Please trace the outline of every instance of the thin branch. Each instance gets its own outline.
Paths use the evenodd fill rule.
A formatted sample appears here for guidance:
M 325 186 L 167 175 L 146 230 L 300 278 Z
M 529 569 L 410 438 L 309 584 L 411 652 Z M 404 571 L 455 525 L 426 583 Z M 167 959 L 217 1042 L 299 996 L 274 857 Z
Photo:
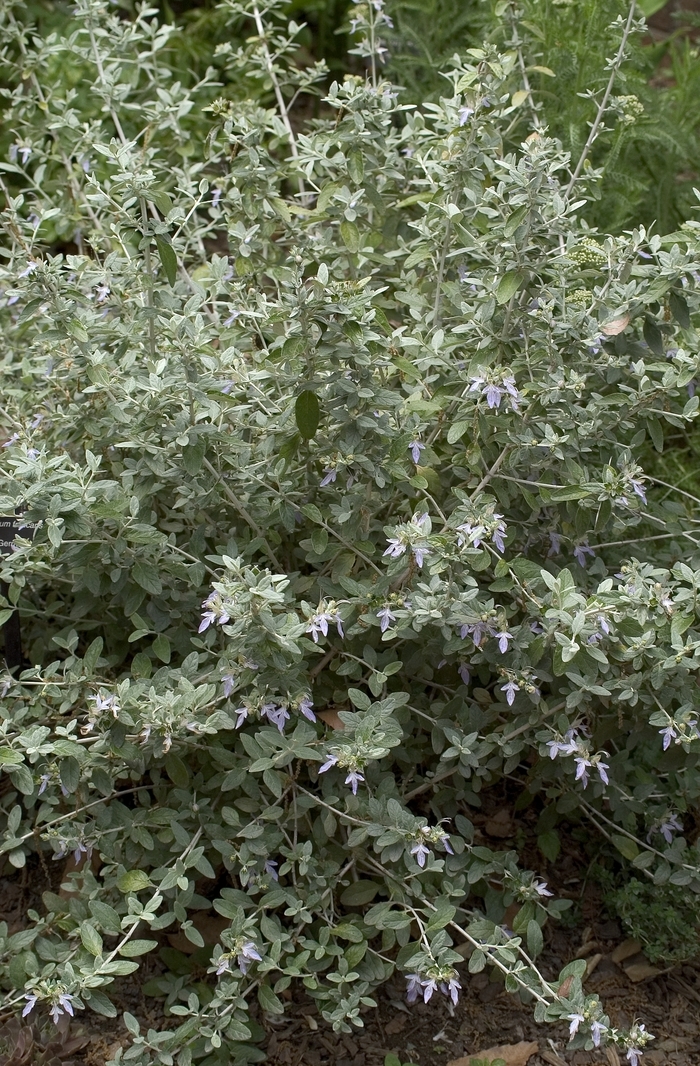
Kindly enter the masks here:
M 253 6 L 253 14 L 260 39 L 266 66 L 272 83 L 281 118 L 287 132 L 292 157 L 298 162 L 299 158 L 295 135 L 290 121 L 288 109 L 285 102 L 266 39 L 264 25 L 256 2 Z M 303 197 L 306 191 L 303 179 L 299 178 L 300 191 Z
M 203 464 L 218 481 L 225 494 L 241 516 L 261 540 L 265 546 L 266 551 L 270 559 L 279 573 L 284 573 L 284 569 L 275 554 L 273 550 L 268 543 L 262 530 L 240 501 L 226 484 L 222 477 L 206 457 L 204 457 Z
M 636 3 L 632 0 L 619 49 L 612 66 L 609 80 L 595 119 L 593 123 L 587 140 L 563 198 L 566 204 L 580 175 L 586 160 L 595 141 L 611 95 L 617 75 L 623 61 L 625 48 L 630 34 L 635 13 Z

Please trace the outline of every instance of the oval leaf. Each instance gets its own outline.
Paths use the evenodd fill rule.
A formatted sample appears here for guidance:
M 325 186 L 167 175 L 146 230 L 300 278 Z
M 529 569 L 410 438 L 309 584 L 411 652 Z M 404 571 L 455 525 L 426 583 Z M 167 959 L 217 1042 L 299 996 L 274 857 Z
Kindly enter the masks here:
M 147 874 L 140 870 L 133 870 L 125 872 L 118 880 L 117 884 L 120 891 L 124 893 L 138 892 L 149 886 L 151 882 Z
M 365 904 L 372 901 L 376 895 L 379 889 L 379 885 L 371 881 L 365 880 L 358 880 L 346 888 L 342 893 L 340 897 L 340 902 L 347 906 L 356 906 Z
M 123 944 L 119 950 L 121 955 L 128 958 L 135 957 L 145 954 L 158 946 L 158 941 L 147 939 L 134 939 Z
M 496 295 L 497 303 L 500 305 L 506 304 L 518 290 L 522 284 L 524 280 L 523 274 L 517 270 L 510 270 L 500 280 L 498 286 Z
M 318 399 L 315 393 L 309 390 L 305 390 L 298 397 L 295 404 L 295 416 L 297 427 L 302 438 L 309 440 L 313 438 L 318 428 L 320 417 L 320 408 Z
M 171 286 L 175 284 L 177 273 L 177 258 L 171 244 L 161 236 L 155 235 L 155 242 L 165 274 Z

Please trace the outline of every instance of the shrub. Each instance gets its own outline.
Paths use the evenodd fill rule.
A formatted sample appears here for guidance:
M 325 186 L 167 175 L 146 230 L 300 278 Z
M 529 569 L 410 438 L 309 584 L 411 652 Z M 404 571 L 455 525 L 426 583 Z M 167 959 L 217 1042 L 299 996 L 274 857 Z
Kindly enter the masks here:
M 180 932 L 198 950 L 195 966 L 163 947 L 168 969 L 149 981 L 177 1027 L 145 1033 L 125 1014 L 134 1045 L 114 1063 L 259 1062 L 260 1016 L 281 1014 L 292 981 L 301 984 L 336 1029 L 359 1025 L 376 989 L 396 971 L 406 975 L 409 1001 L 460 993 L 458 964 L 499 969 L 509 990 L 531 998 L 538 1021 L 568 1021 L 574 1047 L 615 1041 L 635 1066 L 649 1034 L 614 1030 L 597 997 L 583 991 L 580 959 L 549 980 L 537 968 L 545 923 L 567 907 L 512 851 L 484 847 L 471 820 L 486 790 L 502 786 L 538 809 L 541 859 L 557 862 L 559 822 L 587 820 L 644 879 L 699 891 L 698 848 L 684 836 L 683 811 L 697 799 L 698 551 L 693 498 L 658 488 L 638 459 L 697 416 L 698 226 L 690 222 L 672 237 L 596 234 L 581 217 L 583 180 L 557 141 L 534 129 L 515 153 L 502 148 L 518 109 L 510 88 L 517 57 L 485 47 L 448 71 L 449 95 L 423 109 L 401 101 L 380 75 L 381 2 L 357 10 L 359 45 L 373 75 L 333 84 L 324 102 L 331 115 L 295 133 L 288 109 L 316 74 L 292 65 L 295 28 L 273 23 L 277 4 L 224 4 L 232 19 L 249 19 L 248 43 L 217 56 L 277 100 L 212 98 L 213 72 L 202 85 L 177 83 L 161 54 L 169 36 L 146 9 L 129 22 L 100 0 L 80 0 L 68 36 L 31 37 L 6 7 L 4 34 L 16 81 L 4 119 L 16 140 L 5 170 L 1 509 L 38 525 L 2 562 L 6 620 L 18 603 L 30 666 L 3 679 L 4 845 L 9 865 L 74 855 L 73 894 L 46 893 L 24 929 L 2 939 L 5 1007 L 115 1015 L 109 985 L 160 950 L 163 931 Z

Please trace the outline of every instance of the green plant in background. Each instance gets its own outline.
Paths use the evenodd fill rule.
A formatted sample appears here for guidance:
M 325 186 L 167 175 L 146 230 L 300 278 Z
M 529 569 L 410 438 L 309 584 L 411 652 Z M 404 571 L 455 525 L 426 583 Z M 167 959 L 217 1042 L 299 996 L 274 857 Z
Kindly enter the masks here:
M 390 1053 L 385 1056 L 384 1062 L 384 1066 L 416 1066 L 412 1063 L 406 1063 L 402 1064 L 400 1059 L 396 1054 Z
M 264 1019 L 284 1012 L 287 989 L 300 984 L 336 1030 L 360 1025 L 378 987 L 400 972 L 409 1003 L 460 995 L 464 944 L 472 974 L 491 966 L 532 1003 L 538 1022 L 568 1022 L 574 1048 L 615 1043 L 635 1066 L 650 1038 L 641 1024 L 619 1031 L 582 984 L 586 961 L 575 960 L 553 979 L 538 968 L 546 922 L 566 911 L 537 871 L 520 868 L 517 853 L 476 844 L 472 817 L 486 790 L 507 781 L 540 810 L 540 850 L 556 863 L 559 821 L 584 818 L 648 882 L 700 893 L 700 854 L 686 838 L 682 815 L 700 790 L 695 707 L 700 656 L 700 558 L 695 501 L 659 490 L 639 460 L 698 415 L 698 223 L 664 239 L 641 228 L 619 237 L 597 233 L 581 216 L 601 167 L 587 168 L 540 128 L 509 150 L 528 98 L 519 54 L 487 45 L 447 69 L 445 98 L 422 108 L 402 100 L 381 72 L 388 22 L 380 0 L 354 7 L 357 52 L 370 74 L 333 83 L 322 101 L 328 115 L 298 128 L 294 107 L 325 75 L 323 67 L 297 67 L 297 32 L 274 2 L 223 3 L 222 16 L 244 31 L 211 57 L 230 92 L 218 96 L 218 74 L 179 80 L 166 57 L 174 31 L 145 7 L 129 20 L 101 0 L 80 0 L 65 36 L 36 37 L 23 26 L 20 6 L 4 4 L 2 31 L 12 81 L 4 122 L 12 137 L 3 171 L 1 510 L 40 524 L 2 563 L 3 621 L 19 603 L 30 665 L 2 680 L 3 851 L 9 868 L 73 855 L 72 895 L 47 894 L 19 933 L 0 928 L 4 1007 L 58 1019 L 85 1009 L 113 1016 L 112 983 L 156 955 L 163 968 L 147 984 L 162 1000 L 168 1023 L 157 1033 L 125 1014 L 132 1045 L 114 1063 L 217 1066 L 263 1060 Z M 162 940 L 178 932 L 197 950 L 190 962 Z M 601 131 L 610 113 L 602 100 L 594 120 Z
M 626 16 L 630 5 L 623 0 L 494 0 L 488 3 L 459 3 L 449 0 L 418 3 L 413 0 L 392 0 L 389 7 L 396 29 L 387 35 L 389 72 L 414 98 L 436 100 L 446 91 L 441 71 L 453 53 L 488 41 L 503 49 L 518 47 L 541 122 L 576 157 L 581 153 L 607 81 L 606 61 L 615 53 L 620 38 L 615 20 Z M 618 72 L 613 99 L 590 162 L 602 168 L 602 179 L 593 190 L 595 201 L 588 210 L 588 221 L 614 233 L 632 225 L 655 225 L 657 232 L 669 232 L 688 216 L 695 203 L 692 190 L 700 172 L 697 99 L 700 88 L 700 67 L 696 47 L 683 37 L 653 45 L 643 34 L 633 34 L 627 45 L 627 59 Z M 524 123 L 516 123 L 508 133 L 509 144 L 515 147 L 526 131 Z M 637 4 L 637 13 L 650 15 L 663 4 Z M 653 81 L 664 59 L 669 66 L 661 81 Z
M 658 886 L 632 878 L 609 896 L 610 902 L 622 920 L 629 935 L 640 942 L 649 961 L 671 964 L 692 960 L 700 954 L 700 931 L 698 917 L 697 899 L 675 884 Z

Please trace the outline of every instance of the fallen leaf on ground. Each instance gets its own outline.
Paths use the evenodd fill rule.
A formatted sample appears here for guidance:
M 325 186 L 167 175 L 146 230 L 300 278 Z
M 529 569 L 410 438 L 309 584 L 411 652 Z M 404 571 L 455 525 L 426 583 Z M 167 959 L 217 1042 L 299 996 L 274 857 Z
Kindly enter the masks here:
M 386 1033 L 390 1035 L 395 1035 L 401 1032 L 405 1027 L 409 1019 L 404 1015 L 397 1015 L 388 1022 L 384 1028 Z
M 523 1041 L 516 1044 L 493 1047 L 450 1061 L 447 1066 L 470 1066 L 476 1060 L 491 1062 L 498 1059 L 503 1060 L 507 1066 L 526 1066 L 530 1058 L 539 1051 L 539 1045 L 535 1042 L 527 1042 Z
M 626 314 L 621 317 L 607 323 L 601 327 L 601 332 L 607 336 L 616 336 L 622 332 L 629 325 L 630 319 L 630 315 Z
M 614 949 L 611 955 L 612 961 L 618 964 L 641 951 L 641 945 L 639 941 L 631 939 L 626 939 Z
M 512 831 L 512 822 L 510 812 L 505 808 L 500 810 L 486 820 L 484 827 L 487 835 L 498 838 L 505 838 L 511 835 Z
M 343 722 L 341 721 L 337 712 L 333 710 L 316 712 L 318 717 L 327 725 L 336 730 L 342 730 L 345 728 Z
M 559 1055 L 552 1051 L 544 1050 L 539 1052 L 540 1057 L 551 1066 L 569 1066 Z
M 638 962 L 625 967 L 624 971 L 627 977 L 634 983 L 638 983 L 656 976 L 661 973 L 660 969 L 646 962 Z

